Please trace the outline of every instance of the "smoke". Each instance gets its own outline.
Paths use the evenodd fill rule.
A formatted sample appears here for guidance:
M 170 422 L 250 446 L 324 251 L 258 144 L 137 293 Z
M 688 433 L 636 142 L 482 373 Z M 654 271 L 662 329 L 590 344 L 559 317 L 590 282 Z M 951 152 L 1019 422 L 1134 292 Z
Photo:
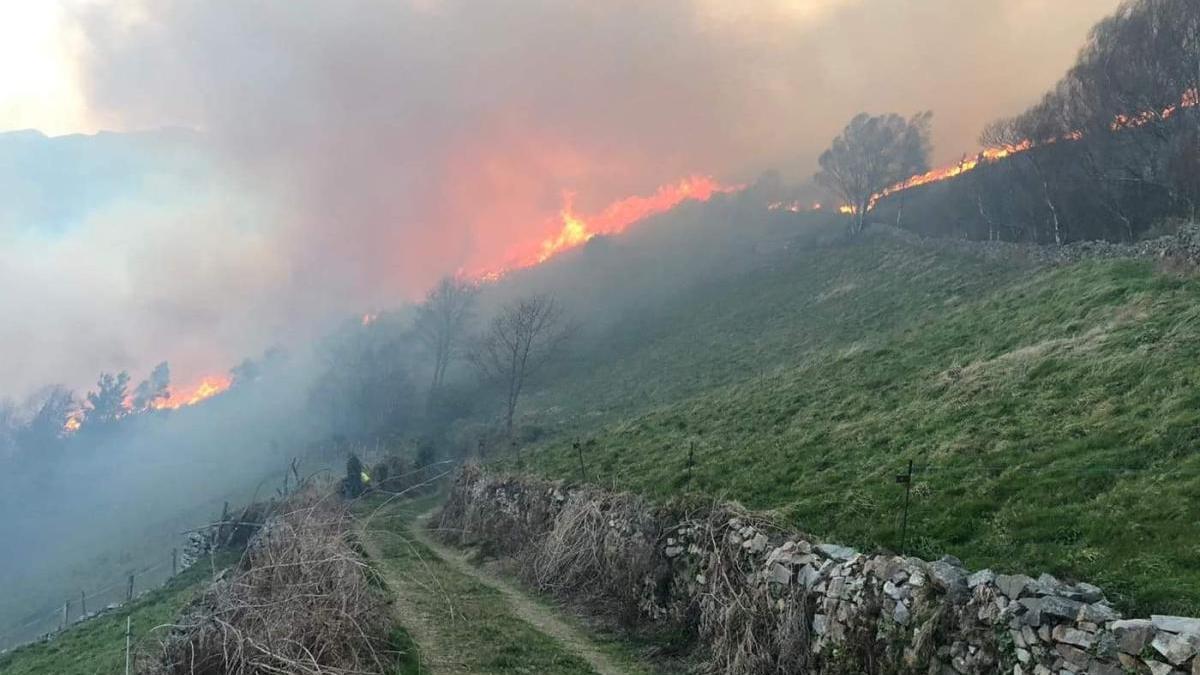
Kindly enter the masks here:
M 26 387 L 52 380 L 79 381 L 103 367 L 145 369 L 167 357 L 180 377 L 197 376 L 205 359 L 218 369 L 277 340 L 305 335 L 330 315 L 390 306 L 415 297 L 442 273 L 502 266 L 519 246 L 554 234 L 566 191 L 582 214 L 691 174 L 711 174 L 724 183 L 745 183 L 772 166 L 794 181 L 806 180 L 821 149 L 854 112 L 935 110 L 935 152 L 944 161 L 970 149 L 983 122 L 1022 109 L 1064 72 L 1092 22 L 1113 9 L 1117 0 L 988 0 L 984 2 L 875 0 L 727 2 L 720 0 L 516 0 L 502 3 L 461 0 L 262 1 L 230 3 L 133 0 L 80 3 L 70 11 L 71 31 L 80 41 L 79 81 L 94 126 L 124 130 L 179 126 L 198 129 L 219 158 L 223 189 L 183 205 L 105 211 L 47 247 L 7 247 L 4 283 L 32 273 L 34 290 L 0 310 L 63 316 L 24 324 L 25 336 L 57 334 L 44 349 L 6 331 L 0 343 L 37 352 L 10 381 Z

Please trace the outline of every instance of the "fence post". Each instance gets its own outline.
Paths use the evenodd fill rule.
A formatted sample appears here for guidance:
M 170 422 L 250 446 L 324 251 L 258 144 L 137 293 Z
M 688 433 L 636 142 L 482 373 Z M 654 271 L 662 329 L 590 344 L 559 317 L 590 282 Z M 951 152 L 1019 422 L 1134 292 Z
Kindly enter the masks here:
M 127 601 L 132 601 L 133 597 L 134 587 L 134 583 L 135 575 L 131 573 L 128 578 Z
M 177 548 L 173 548 L 171 556 L 172 566 L 172 577 L 177 575 L 178 552 Z
M 687 482 L 690 488 L 692 482 L 692 472 L 694 464 L 694 458 L 695 442 L 693 439 L 689 445 L 687 465 Z
M 895 481 L 905 485 L 905 496 L 902 519 L 902 525 L 899 552 L 903 554 L 906 546 L 906 539 L 908 516 L 912 481 L 913 467 L 913 461 L 909 460 L 906 474 L 898 474 Z
M 86 592 L 81 590 L 81 616 L 86 617 L 87 613 L 86 604 Z
M 61 625 L 61 629 L 65 630 L 69 623 L 69 611 L 70 601 L 64 602 L 63 608 Z
M 125 635 L 125 675 L 130 675 L 130 671 L 131 661 L 130 657 L 131 637 L 131 616 L 127 616 L 127 623 Z
M 586 469 L 583 456 L 581 443 L 578 439 L 572 444 L 577 453 L 580 471 L 580 478 L 581 482 L 586 482 Z

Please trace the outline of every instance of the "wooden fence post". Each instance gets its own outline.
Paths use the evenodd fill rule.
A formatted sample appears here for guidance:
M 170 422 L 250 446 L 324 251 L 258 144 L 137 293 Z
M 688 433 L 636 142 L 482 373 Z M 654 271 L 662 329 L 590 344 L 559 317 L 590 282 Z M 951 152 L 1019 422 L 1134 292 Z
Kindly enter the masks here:
M 125 635 L 125 675 L 130 675 L 131 659 L 130 660 L 131 642 L 131 616 L 127 616 L 127 623 Z

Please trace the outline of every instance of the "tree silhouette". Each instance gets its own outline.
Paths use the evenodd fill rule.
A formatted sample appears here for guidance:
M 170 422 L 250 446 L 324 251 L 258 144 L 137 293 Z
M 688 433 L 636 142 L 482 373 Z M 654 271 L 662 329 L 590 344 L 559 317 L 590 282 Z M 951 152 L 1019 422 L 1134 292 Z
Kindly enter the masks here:
M 929 171 L 931 112 L 923 112 L 907 120 L 895 114 L 872 116 L 864 112 L 855 116 L 819 159 L 821 170 L 814 177 L 817 183 L 832 191 L 852 209 L 853 223 L 851 230 L 856 234 L 863 230 L 867 211 L 872 205 L 872 198 L 887 188 L 914 175 Z
M 432 379 L 430 387 L 430 400 L 443 383 L 448 365 L 458 352 L 470 321 L 478 291 L 475 285 L 462 280 L 446 277 L 441 280 L 437 286 L 428 293 L 424 301 L 418 308 L 415 323 L 417 333 L 434 358 Z
M 516 406 L 529 377 L 554 356 L 571 333 L 565 322 L 563 309 L 552 296 L 540 294 L 525 298 L 503 308 L 494 319 L 471 354 L 471 359 L 483 379 L 499 385 L 504 389 L 506 397 L 505 419 L 507 435 L 511 437 Z
M 110 373 L 102 373 L 98 379 L 96 391 L 87 393 L 87 403 L 85 407 L 85 422 L 87 426 L 94 428 L 101 428 L 110 426 L 123 417 L 130 411 L 126 403 L 128 385 L 130 378 L 127 372 L 123 371 L 114 375 Z
M 149 377 L 138 384 L 134 391 L 133 400 L 133 410 L 138 411 L 144 411 L 153 408 L 157 402 L 169 400 L 170 371 L 168 363 L 164 361 L 158 364 L 152 371 Z

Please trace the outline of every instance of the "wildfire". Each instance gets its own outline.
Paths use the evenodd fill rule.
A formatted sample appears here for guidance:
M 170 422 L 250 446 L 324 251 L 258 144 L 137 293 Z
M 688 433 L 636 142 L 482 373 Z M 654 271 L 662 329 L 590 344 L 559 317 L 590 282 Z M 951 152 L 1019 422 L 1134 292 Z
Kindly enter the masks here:
M 798 201 L 790 202 L 775 202 L 768 205 L 768 210 L 783 210 L 795 213 L 799 213 L 807 209 Z M 837 208 L 840 214 L 852 214 L 854 210 L 853 206 L 843 205 Z M 813 212 L 821 211 L 823 208 L 822 202 L 815 202 L 806 211 Z
M 1083 131 L 1075 130 L 1058 137 L 1036 142 L 1031 139 L 1025 139 L 1016 144 L 993 148 L 986 148 L 974 157 L 965 156 L 955 165 L 936 169 L 911 177 L 872 196 L 867 207 L 868 212 L 882 199 L 905 190 L 936 182 L 951 179 L 976 169 L 981 163 L 991 163 L 1034 148 L 1059 142 L 1073 142 L 1083 138 Z M 1117 115 L 1110 127 L 1113 132 L 1140 127 L 1152 122 L 1169 119 L 1182 108 L 1192 108 L 1200 104 L 1200 94 L 1193 89 L 1184 93 L 1179 104 L 1169 106 L 1161 111 L 1147 111 L 1135 116 Z M 855 213 L 852 206 L 840 206 L 840 212 L 846 214 Z
M 485 271 L 472 275 L 482 282 L 496 281 L 512 270 L 530 267 L 544 262 L 561 253 L 586 243 L 596 236 L 622 233 L 632 224 L 650 216 L 665 212 L 687 200 L 708 201 L 714 194 L 734 192 L 744 186 L 723 186 L 710 177 L 694 175 L 660 187 L 653 195 L 628 197 L 611 204 L 598 213 L 585 216 L 576 212 L 574 205 L 575 192 L 563 192 L 563 205 L 556 220 L 559 229 L 555 234 L 544 239 L 527 252 L 514 256 L 514 262 L 505 268 Z
M 225 375 L 210 375 L 202 378 L 200 382 L 190 387 L 179 389 L 171 388 L 169 398 L 156 400 L 152 407 L 158 410 L 168 409 L 173 410 L 199 403 L 225 391 L 231 386 L 232 382 L 231 378 Z

